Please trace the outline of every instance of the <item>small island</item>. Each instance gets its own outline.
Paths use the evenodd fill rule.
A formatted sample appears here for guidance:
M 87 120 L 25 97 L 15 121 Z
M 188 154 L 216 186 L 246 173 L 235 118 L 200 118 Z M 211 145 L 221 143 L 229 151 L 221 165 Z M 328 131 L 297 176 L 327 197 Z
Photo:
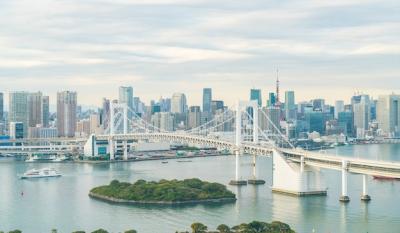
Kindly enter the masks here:
M 163 205 L 177 205 L 186 204 L 209 203 L 220 203 L 235 202 L 236 198 L 235 194 L 228 190 L 225 185 L 203 181 L 194 177 L 193 179 L 177 180 L 160 180 L 159 182 L 139 180 L 134 183 L 120 182 L 118 180 L 114 180 L 108 185 L 96 187 L 90 191 L 89 196 L 92 198 L 112 203 L 138 205 L 142 204 Z

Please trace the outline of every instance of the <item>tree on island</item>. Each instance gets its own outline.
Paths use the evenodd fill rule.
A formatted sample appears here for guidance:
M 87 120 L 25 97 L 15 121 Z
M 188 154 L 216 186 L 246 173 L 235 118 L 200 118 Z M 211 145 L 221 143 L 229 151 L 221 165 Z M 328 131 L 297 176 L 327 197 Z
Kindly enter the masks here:
M 220 233 L 232 233 L 232 232 L 229 226 L 225 225 L 226 224 L 222 224 L 218 226 L 217 229 L 219 232 Z
M 84 231 L 75 231 L 72 233 L 87 233 Z
M 132 230 L 125 231 L 124 233 L 137 233 L 137 231 L 132 229 Z
M 191 225 L 192 233 L 206 233 L 208 228 L 208 227 L 201 223 L 194 223 Z
M 93 233 L 107 233 L 109 232 L 103 229 L 99 229 L 92 232 Z
M 22 233 L 22 231 L 17 229 L 18 230 L 9 231 L 9 233 Z

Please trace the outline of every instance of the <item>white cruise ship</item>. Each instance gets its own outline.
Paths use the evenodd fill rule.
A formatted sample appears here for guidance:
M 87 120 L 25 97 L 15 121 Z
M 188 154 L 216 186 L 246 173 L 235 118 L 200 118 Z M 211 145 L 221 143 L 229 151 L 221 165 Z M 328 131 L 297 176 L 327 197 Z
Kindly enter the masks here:
M 54 177 L 58 177 L 62 175 L 59 172 L 53 168 L 43 168 L 41 169 L 33 169 L 26 172 L 21 176 L 21 179 L 36 178 Z

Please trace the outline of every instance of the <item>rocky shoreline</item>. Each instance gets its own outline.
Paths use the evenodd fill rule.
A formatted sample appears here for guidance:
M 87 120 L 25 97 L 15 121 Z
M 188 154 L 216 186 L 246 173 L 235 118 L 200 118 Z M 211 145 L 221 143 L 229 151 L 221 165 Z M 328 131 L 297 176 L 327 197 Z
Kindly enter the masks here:
M 98 200 L 110 203 L 118 204 L 135 205 L 157 205 L 162 206 L 162 205 L 166 206 L 175 205 L 198 204 L 211 203 L 229 203 L 234 202 L 238 199 L 234 198 L 228 198 L 208 199 L 200 200 L 178 201 L 137 201 L 120 199 L 101 195 L 91 192 L 90 191 L 89 196 L 90 197 L 97 200 Z

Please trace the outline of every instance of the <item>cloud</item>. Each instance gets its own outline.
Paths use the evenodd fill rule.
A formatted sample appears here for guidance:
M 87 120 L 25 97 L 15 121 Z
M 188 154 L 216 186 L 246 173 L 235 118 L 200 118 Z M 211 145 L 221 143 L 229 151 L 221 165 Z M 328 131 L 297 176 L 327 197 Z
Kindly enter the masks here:
M 284 89 L 295 89 L 299 99 L 309 98 L 313 88 L 322 89 L 328 82 L 331 89 L 341 93 L 340 86 L 358 87 L 376 93 L 386 89 L 389 93 L 398 84 L 400 45 L 400 16 L 396 11 L 400 5 L 399 1 L 355 0 L 321 1 L 274 1 L 256 0 L 252 1 L 170 0 L 80 0 L 60 1 L 48 0 L 38 1 L 21 0 L 0 2 L 0 78 L 4 90 L 36 88 L 54 94 L 58 89 L 71 88 L 82 92 L 80 100 L 85 104 L 98 104 L 103 95 L 116 98 L 118 85 L 133 85 L 136 93 L 147 101 L 162 95 L 167 96 L 175 92 L 186 92 L 191 103 L 198 104 L 201 100 L 201 87 L 213 86 L 216 98 L 234 101 L 237 97 L 248 98 L 248 88 L 259 87 L 266 93 L 274 89 L 275 70 L 279 67 L 282 72 L 282 83 Z M 354 88 L 345 88 L 342 99 L 348 98 Z M 378 85 L 374 84 L 378 78 L 386 80 Z

